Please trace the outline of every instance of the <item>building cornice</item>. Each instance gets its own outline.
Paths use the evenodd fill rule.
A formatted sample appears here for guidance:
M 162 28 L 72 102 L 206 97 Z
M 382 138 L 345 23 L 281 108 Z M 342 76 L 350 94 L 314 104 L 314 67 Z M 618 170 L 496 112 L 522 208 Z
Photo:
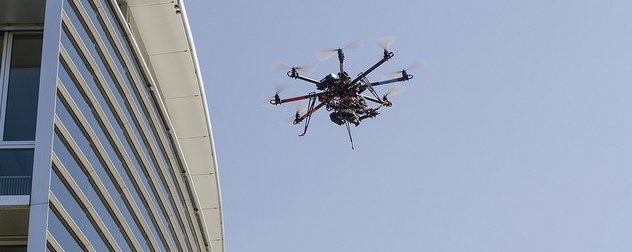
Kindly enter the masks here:
M 181 157 L 180 162 L 186 171 L 188 183 L 192 184 L 193 208 L 204 228 L 205 243 L 210 243 L 213 252 L 224 252 L 224 239 L 221 200 L 218 172 L 209 113 L 201 74 L 193 40 L 184 7 L 181 1 L 139 0 L 115 0 L 119 6 L 124 6 L 121 15 L 125 15 L 129 30 L 133 35 L 131 39 L 137 47 L 138 55 L 147 66 L 145 76 L 150 79 L 150 85 L 158 91 L 158 98 L 162 104 L 162 108 L 166 111 L 165 120 L 177 149 L 175 154 Z

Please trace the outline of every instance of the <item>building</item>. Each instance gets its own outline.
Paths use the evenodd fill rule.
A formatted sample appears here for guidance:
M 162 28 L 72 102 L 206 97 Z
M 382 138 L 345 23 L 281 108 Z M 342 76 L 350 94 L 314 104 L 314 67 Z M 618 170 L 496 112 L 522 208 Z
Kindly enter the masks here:
M 203 84 L 185 9 L 181 1 L 137 0 L 2 0 L 0 8 L 0 251 L 224 251 L 221 202 L 214 145 Z

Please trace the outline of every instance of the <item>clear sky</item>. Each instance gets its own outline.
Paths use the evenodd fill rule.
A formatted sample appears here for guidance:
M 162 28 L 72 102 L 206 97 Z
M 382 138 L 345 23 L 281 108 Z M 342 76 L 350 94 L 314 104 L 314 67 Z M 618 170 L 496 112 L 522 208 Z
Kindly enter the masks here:
M 185 1 L 205 84 L 219 166 L 223 205 L 226 251 L 632 251 L 632 26 L 632 1 L 572 1 L 568 0 L 530 1 L 402 1 L 331 0 L 313 1 Z M 321 62 L 315 58 L 314 51 L 340 47 L 359 38 L 364 41 L 364 48 L 346 51 L 346 70 L 352 76 L 376 63 L 383 54 L 375 39 L 395 35 L 394 58 L 367 77 L 377 82 L 384 73 L 400 70 L 421 59 L 427 66 L 412 72 L 414 79 L 404 83 L 408 90 L 391 98 L 393 107 L 380 110 L 382 114 L 351 129 L 356 149 L 352 151 L 345 127 L 333 124 L 324 110 L 314 114 L 307 136 L 298 137 L 303 127 L 279 123 L 293 114 L 299 104 L 286 104 L 276 107 L 261 106 L 274 92 L 275 83 L 290 83 L 282 97 L 301 95 L 315 90 L 312 84 L 288 78 L 285 71 L 269 71 L 276 59 L 295 65 L 315 65 L 319 68 L 309 76 L 317 80 L 339 69 L 336 58 Z M 375 88 L 383 94 L 389 87 Z

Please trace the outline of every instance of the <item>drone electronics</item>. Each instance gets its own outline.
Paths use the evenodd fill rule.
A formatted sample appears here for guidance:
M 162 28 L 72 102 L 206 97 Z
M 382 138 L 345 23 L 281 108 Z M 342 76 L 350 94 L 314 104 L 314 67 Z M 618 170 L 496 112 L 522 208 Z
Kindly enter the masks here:
M 307 131 L 313 113 L 324 106 L 330 113 L 330 120 L 339 125 L 345 125 L 347 129 L 352 146 L 354 148 L 350 130 L 350 124 L 359 125 L 362 120 L 375 117 L 379 114 L 378 110 L 383 107 L 391 107 L 392 104 L 387 97 L 397 92 L 399 85 L 381 97 L 375 90 L 375 86 L 399 82 L 408 81 L 414 77 L 406 72 L 421 65 L 415 64 L 409 68 L 395 73 L 396 78 L 371 83 L 366 76 L 394 56 L 388 49 L 394 40 L 393 36 L 382 39 L 378 40 L 384 50 L 382 59 L 365 71 L 360 73 L 353 79 L 344 71 L 343 64 L 345 57 L 342 49 L 350 49 L 359 47 L 361 42 L 357 41 L 342 48 L 322 51 L 316 53 L 317 58 L 324 60 L 337 53 L 340 64 L 339 72 L 329 74 L 319 81 L 302 75 L 298 72 L 308 74 L 315 69 L 311 67 L 293 67 L 281 62 L 274 63 L 271 69 L 290 69 L 287 73 L 288 77 L 302 80 L 316 85 L 317 91 L 304 95 L 291 98 L 282 99 L 279 95 L 280 90 L 270 99 L 269 103 L 275 105 L 302 100 L 308 100 L 305 113 L 301 115 L 301 108 L 296 113 L 293 121 L 295 125 L 305 121 L 304 132 L 298 136 L 304 136 Z M 367 101 L 375 103 L 376 107 L 369 107 Z M 370 92 L 371 96 L 362 94 L 366 89 Z

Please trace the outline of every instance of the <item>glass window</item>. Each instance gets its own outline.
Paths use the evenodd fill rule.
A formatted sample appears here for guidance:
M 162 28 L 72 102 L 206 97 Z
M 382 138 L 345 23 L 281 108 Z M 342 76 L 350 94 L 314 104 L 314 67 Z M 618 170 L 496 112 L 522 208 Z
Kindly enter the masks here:
M 33 156 L 33 149 L 2 149 L 0 152 L 0 176 L 31 176 L 32 172 Z
M 33 165 L 33 149 L 2 149 L 0 152 L 0 195 L 26 195 L 30 194 L 32 169 Z
M 11 52 L 11 60 L 7 92 L 4 132 L 4 141 L 31 141 L 35 140 L 35 131 L 37 107 L 42 39 L 41 34 L 15 34 L 13 38 L 13 44 Z

